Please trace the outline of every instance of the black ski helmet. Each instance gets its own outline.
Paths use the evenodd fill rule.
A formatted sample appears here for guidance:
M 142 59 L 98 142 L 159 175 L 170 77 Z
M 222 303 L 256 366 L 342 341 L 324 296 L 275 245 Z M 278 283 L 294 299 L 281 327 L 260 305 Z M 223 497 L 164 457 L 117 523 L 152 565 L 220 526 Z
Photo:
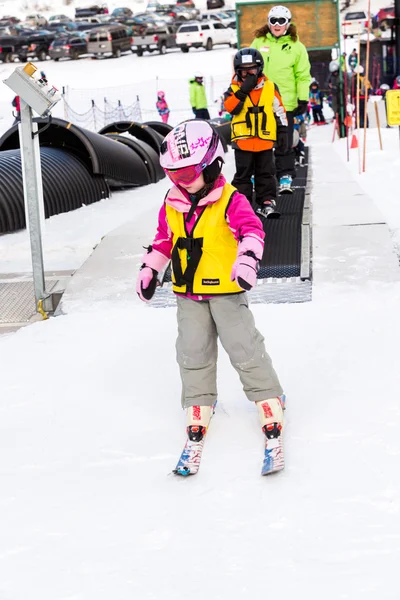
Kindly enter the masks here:
M 264 65 L 264 61 L 262 55 L 257 49 L 253 48 L 243 48 L 236 53 L 234 59 L 234 69 L 237 76 L 241 81 L 242 79 L 239 74 L 239 70 L 244 69 L 258 67 L 257 75 L 258 78 L 262 73 Z

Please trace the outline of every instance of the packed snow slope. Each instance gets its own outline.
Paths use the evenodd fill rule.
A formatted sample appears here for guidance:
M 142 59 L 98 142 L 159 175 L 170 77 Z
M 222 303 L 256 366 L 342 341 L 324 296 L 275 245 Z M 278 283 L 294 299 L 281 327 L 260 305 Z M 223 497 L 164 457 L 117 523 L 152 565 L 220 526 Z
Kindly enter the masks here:
M 287 395 L 285 435 L 287 468 L 280 475 L 260 478 L 263 442 L 254 405 L 246 400 L 237 377 L 221 349 L 219 367 L 219 402 L 206 443 L 200 473 L 191 479 L 178 479 L 171 475 L 184 441 L 184 414 L 180 407 L 180 381 L 175 359 L 176 318 L 174 309 L 155 309 L 140 303 L 135 295 L 133 271 L 130 300 L 76 305 L 72 313 L 33 325 L 0 339 L 1 382 L 0 457 L 1 495 L 0 598 L 7 600 L 98 600 L 143 598 L 159 600 L 204 599 L 262 600 L 267 596 L 290 600 L 347 600 L 398 599 L 396 571 L 400 556 L 400 484 L 398 476 L 400 410 L 398 357 L 400 284 L 392 282 L 360 281 L 315 285 L 313 302 L 295 305 L 256 305 L 252 308 Z M 72 214 L 79 220 L 80 211 L 55 218 L 62 239 L 62 217 L 67 219 L 66 248 L 73 243 Z M 322 158 L 330 131 L 321 142 L 319 131 L 309 137 L 317 158 Z M 393 144 L 385 159 L 395 168 L 396 131 L 389 131 Z M 330 173 L 314 166 L 314 184 L 328 182 Z M 139 190 L 128 194 L 133 203 L 149 205 Z M 338 273 L 355 250 L 351 248 L 338 258 Z M 165 187 L 163 182 L 151 188 L 161 202 Z M 105 212 L 103 230 L 109 226 Z M 147 228 L 150 241 L 154 227 Z M 64 266 L 71 260 L 67 250 Z M 375 256 L 364 256 L 373 263 Z
M 400 558 L 400 484 L 398 466 L 400 453 L 399 282 L 376 277 L 340 277 L 358 252 L 366 274 L 378 255 L 346 246 L 340 255 L 325 256 L 314 246 L 315 270 L 319 274 L 327 263 L 334 263 L 338 283 L 329 283 L 318 277 L 311 303 L 293 305 L 254 305 L 253 311 L 287 395 L 285 434 L 287 469 L 276 476 L 261 478 L 263 439 L 254 405 L 246 400 L 237 376 L 221 348 L 219 363 L 219 402 L 206 442 L 200 473 L 193 478 L 178 479 L 171 475 L 184 442 L 184 414 L 180 406 L 180 379 L 175 359 L 176 309 L 155 309 L 139 302 L 134 289 L 138 259 L 121 254 L 120 260 L 133 260 L 131 293 L 119 301 L 119 285 L 104 280 L 104 297 L 113 284 L 115 301 L 81 302 L 67 315 L 41 322 L 0 338 L 0 532 L 0 600 L 183 600 L 189 596 L 194 600 L 261 600 L 278 597 L 282 600 L 399 600 L 397 571 Z M 77 269 L 105 234 L 132 218 L 142 223 L 150 242 L 167 184 L 165 180 L 153 186 L 119 194 L 97 204 L 47 220 L 44 242 L 45 268 Z M 391 230 L 394 248 L 400 226 L 398 195 L 391 194 L 400 165 L 397 130 L 384 130 L 384 152 L 379 151 L 375 132 L 369 132 L 368 172 L 358 177 L 357 155 L 347 164 L 345 143 L 334 142 L 341 161 L 333 170 L 324 158 L 332 151 L 330 127 L 310 132 L 316 225 L 313 233 L 321 239 L 324 229 L 318 225 L 334 200 L 333 172 L 343 174 L 342 190 L 360 184 L 367 190 Z M 174 69 L 185 77 L 201 63 L 209 75 L 229 75 L 231 51 L 190 52 L 191 65 L 179 54 L 179 60 L 163 57 L 167 79 Z M 26 231 L 0 238 L 0 260 L 3 272 L 29 270 L 29 245 Z M 136 77 L 137 56 L 104 63 L 103 76 L 111 86 Z M 79 60 L 78 66 L 50 67 L 52 74 L 75 74 L 80 86 L 89 73 Z M 143 57 L 143 68 L 161 64 L 156 57 Z M 233 156 L 228 154 L 225 173 L 232 176 Z M 338 219 L 344 202 L 346 189 L 338 199 Z

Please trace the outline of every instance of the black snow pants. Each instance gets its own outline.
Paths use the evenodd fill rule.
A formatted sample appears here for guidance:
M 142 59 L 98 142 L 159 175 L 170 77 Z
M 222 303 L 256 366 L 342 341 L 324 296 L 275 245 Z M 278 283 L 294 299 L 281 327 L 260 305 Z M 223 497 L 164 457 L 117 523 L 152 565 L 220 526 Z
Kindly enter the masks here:
M 294 179 L 296 175 L 295 164 L 295 153 L 293 147 L 293 131 L 294 127 L 293 116 L 293 111 L 288 111 L 286 112 L 288 123 L 287 133 L 288 137 L 288 142 L 287 151 L 283 153 L 279 152 L 276 148 L 275 152 L 275 156 L 276 172 L 278 181 L 282 176 L 286 175 L 290 175 Z
M 210 120 L 210 116 L 209 112 L 207 108 L 203 108 L 201 109 L 194 109 L 195 111 L 195 118 L 197 119 Z
M 256 199 L 256 203 L 261 206 L 265 200 L 276 199 L 277 185 L 275 173 L 274 154 L 272 149 L 258 152 L 245 151 L 235 148 L 235 154 L 236 172 L 231 184 L 237 188 L 239 192 L 246 196 L 250 203 L 252 203 L 253 191 L 253 184 L 251 179 L 254 175 L 254 184 Z

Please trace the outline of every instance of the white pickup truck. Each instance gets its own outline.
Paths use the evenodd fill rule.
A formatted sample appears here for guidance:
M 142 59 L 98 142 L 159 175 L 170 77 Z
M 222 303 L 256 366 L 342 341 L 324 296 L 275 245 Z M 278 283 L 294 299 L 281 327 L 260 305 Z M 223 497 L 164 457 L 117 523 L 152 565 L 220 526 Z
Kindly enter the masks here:
M 187 24 L 181 25 L 177 32 L 176 43 L 182 52 L 188 52 L 190 47 L 199 48 L 204 47 L 207 51 L 212 50 L 214 45 L 225 44 L 235 48 L 237 44 L 237 35 L 235 30 L 219 22 L 208 21 L 206 22 L 192 22 Z

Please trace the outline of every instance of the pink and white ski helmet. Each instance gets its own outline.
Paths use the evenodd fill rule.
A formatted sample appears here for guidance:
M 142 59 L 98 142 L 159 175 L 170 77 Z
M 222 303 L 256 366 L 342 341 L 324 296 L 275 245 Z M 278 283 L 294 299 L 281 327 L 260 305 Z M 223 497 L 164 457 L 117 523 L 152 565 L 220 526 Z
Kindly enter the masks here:
M 159 98 L 164 98 L 165 96 L 165 92 L 163 91 L 158 91 L 157 95 L 158 95 Z
M 183 122 L 170 131 L 162 143 L 160 150 L 160 163 L 163 169 L 170 170 L 179 169 L 190 166 L 199 166 L 198 170 L 199 174 L 208 166 L 217 159 L 221 159 L 222 164 L 224 161 L 224 151 L 218 134 L 207 121 L 196 119 Z

